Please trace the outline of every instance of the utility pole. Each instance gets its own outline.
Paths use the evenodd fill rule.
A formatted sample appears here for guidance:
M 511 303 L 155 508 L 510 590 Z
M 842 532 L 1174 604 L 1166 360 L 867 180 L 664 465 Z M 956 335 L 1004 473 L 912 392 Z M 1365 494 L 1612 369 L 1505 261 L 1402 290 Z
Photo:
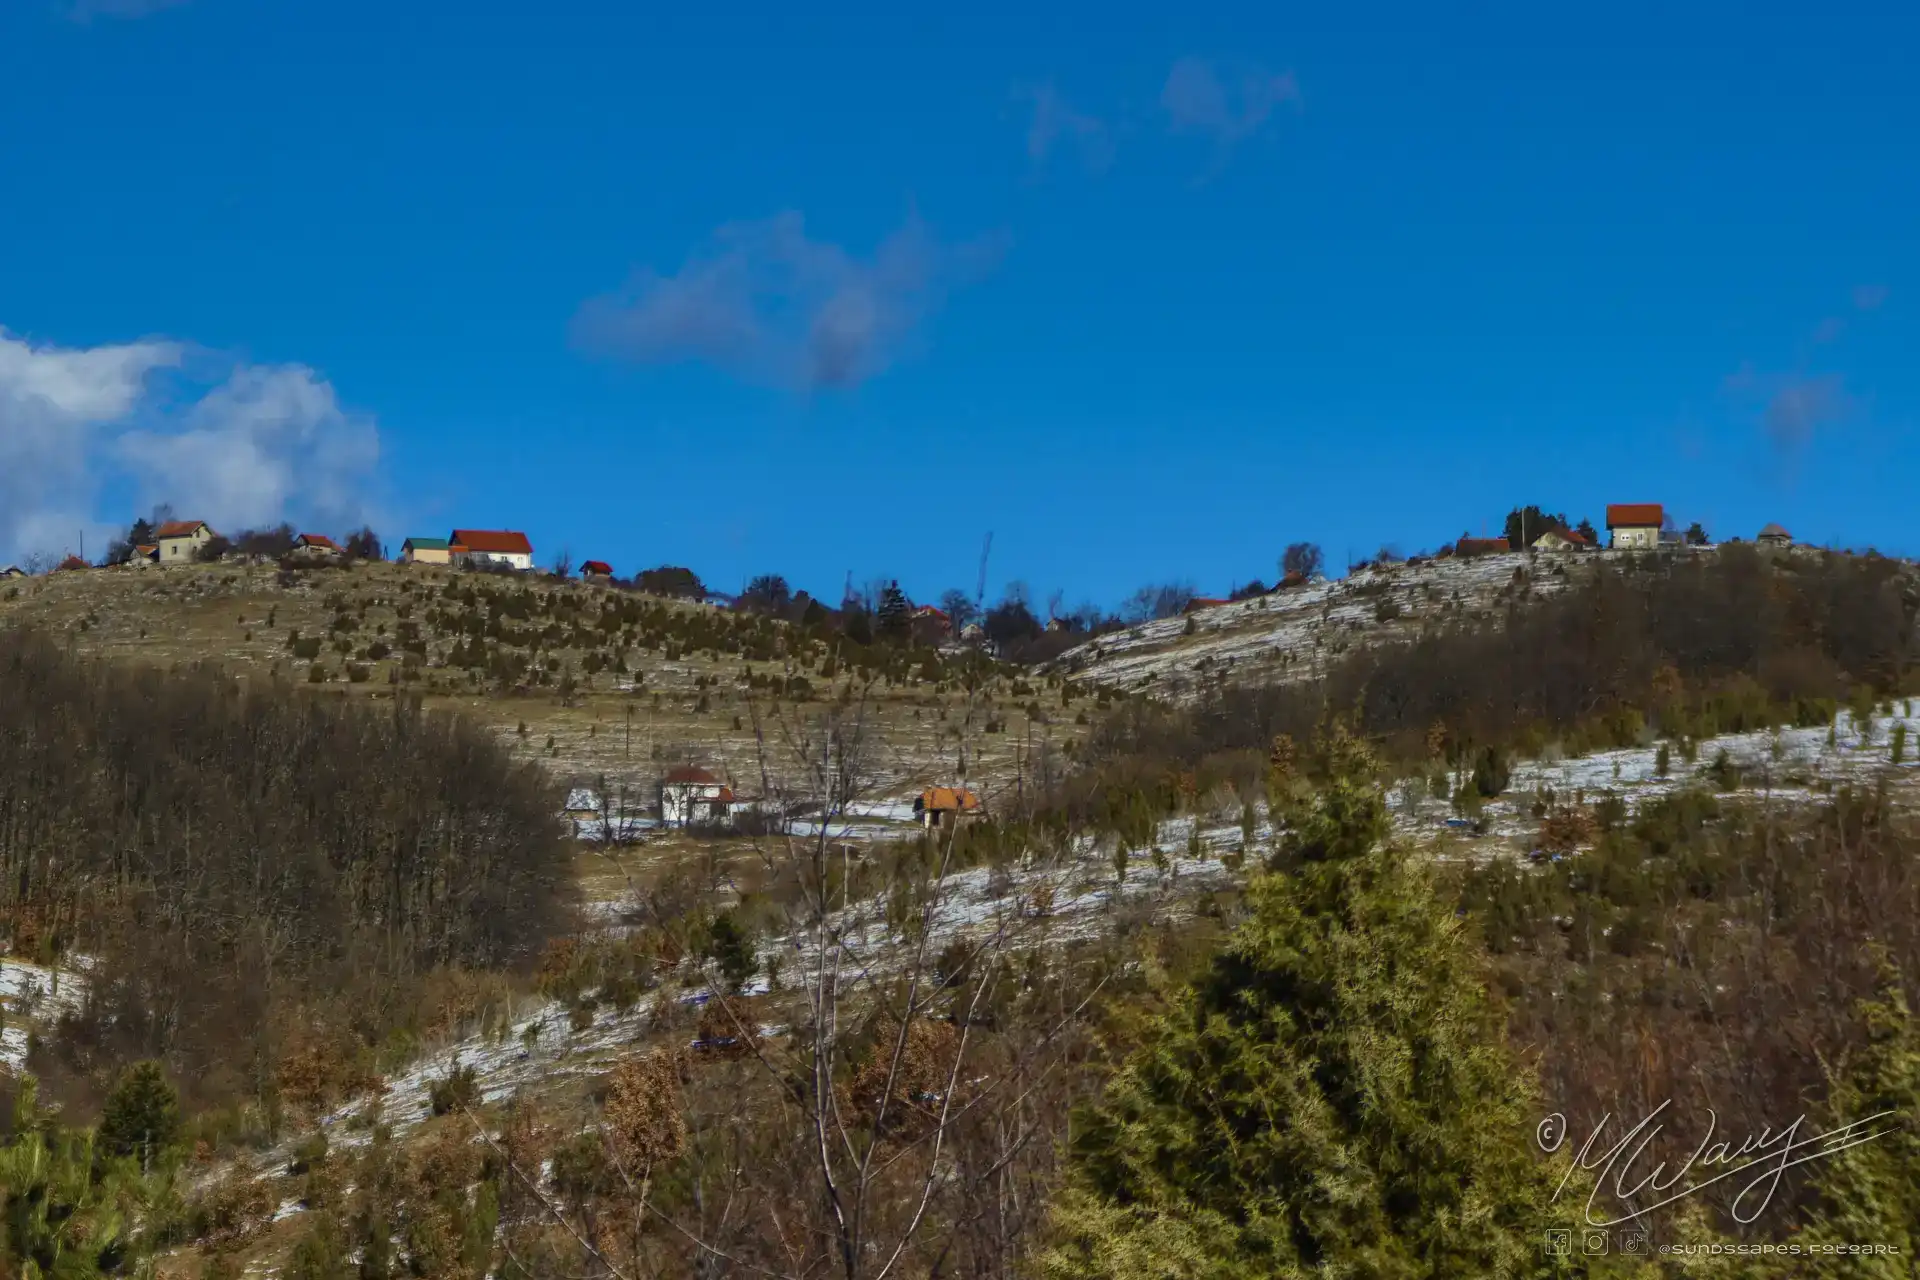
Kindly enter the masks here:
M 984 616 L 984 595 L 988 563 L 993 535 L 989 530 L 985 536 L 980 562 L 976 593 L 975 606 L 977 615 Z

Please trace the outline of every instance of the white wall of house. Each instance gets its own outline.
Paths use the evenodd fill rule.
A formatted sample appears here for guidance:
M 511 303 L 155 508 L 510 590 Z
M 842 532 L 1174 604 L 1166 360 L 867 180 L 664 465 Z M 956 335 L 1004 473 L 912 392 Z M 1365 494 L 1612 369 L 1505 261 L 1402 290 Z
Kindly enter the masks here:
M 529 553 L 490 553 L 469 551 L 466 557 L 468 562 L 474 564 L 485 564 L 489 561 L 504 564 L 517 571 L 531 571 L 533 567 L 533 556 Z
M 194 561 L 199 551 L 211 538 L 211 532 L 204 524 L 192 534 L 183 536 L 157 539 L 159 562 L 163 564 L 180 564 Z
M 712 815 L 712 805 L 721 800 L 726 790 L 725 785 L 720 783 L 684 782 L 663 784 L 661 788 L 662 820 L 669 824 L 684 825 L 690 822 L 708 820 Z
M 1633 550 L 1656 550 L 1660 544 L 1660 530 L 1658 526 L 1646 525 L 1644 526 L 1622 526 L 1611 529 L 1611 545 L 1614 549 Z

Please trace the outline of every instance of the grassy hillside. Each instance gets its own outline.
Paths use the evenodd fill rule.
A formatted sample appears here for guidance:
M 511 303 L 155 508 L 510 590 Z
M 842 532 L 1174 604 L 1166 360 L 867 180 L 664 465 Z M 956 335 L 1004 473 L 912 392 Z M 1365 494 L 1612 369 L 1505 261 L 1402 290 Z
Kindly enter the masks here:
M 666 767 L 697 762 L 733 779 L 743 795 L 758 794 L 762 756 L 775 757 L 781 715 L 839 700 L 862 704 L 881 749 L 876 762 L 886 789 L 903 793 L 925 783 L 953 781 L 963 764 L 990 794 L 1019 785 L 1026 758 L 1066 750 L 1085 704 L 1063 681 L 920 648 L 858 645 L 771 619 L 595 585 L 380 564 L 286 573 L 272 565 L 219 565 L 174 569 L 107 569 L 59 573 L 0 586 L 0 625 L 28 624 L 64 637 L 81 651 L 165 666 L 208 660 L 353 698 L 416 698 L 425 708 L 461 708 L 502 734 L 515 754 L 540 760 L 563 782 L 586 782 L 603 774 L 643 791 Z

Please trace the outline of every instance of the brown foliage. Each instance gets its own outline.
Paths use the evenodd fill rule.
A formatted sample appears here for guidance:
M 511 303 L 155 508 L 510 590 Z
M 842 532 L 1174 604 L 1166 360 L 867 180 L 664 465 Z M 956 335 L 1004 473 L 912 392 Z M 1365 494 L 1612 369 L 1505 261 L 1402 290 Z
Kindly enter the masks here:
M 960 1047 L 959 1031 L 949 1022 L 920 1018 L 910 1023 L 902 1043 L 900 1021 L 883 1017 L 875 1027 L 873 1038 L 846 1088 L 850 1106 L 873 1131 L 888 1136 L 910 1136 L 937 1122 L 948 1093 Z
M 1590 807 L 1560 807 L 1550 812 L 1542 819 L 1537 841 L 1537 847 L 1550 853 L 1570 853 L 1592 842 L 1597 830 L 1597 822 Z
M 681 1155 L 687 1147 L 688 1130 L 684 1115 L 678 1055 L 661 1049 L 623 1059 L 615 1068 L 610 1079 L 604 1114 L 614 1153 L 625 1165 L 644 1175 Z
M 752 1055 L 761 1042 L 760 1027 L 765 1001 L 759 998 L 732 996 L 716 991 L 702 1009 L 695 1032 L 704 1058 L 744 1058 Z

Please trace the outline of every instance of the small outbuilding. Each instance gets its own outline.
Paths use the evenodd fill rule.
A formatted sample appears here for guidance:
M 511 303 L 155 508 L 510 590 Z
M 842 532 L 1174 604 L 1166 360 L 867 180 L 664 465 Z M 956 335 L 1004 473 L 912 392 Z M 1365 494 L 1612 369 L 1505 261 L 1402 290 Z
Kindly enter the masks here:
M 1756 541 L 1764 546 L 1779 547 L 1791 546 L 1793 541 L 1789 532 L 1778 523 L 1769 523 L 1758 532 Z
M 971 790 L 951 787 L 929 787 L 914 802 L 913 813 L 926 829 L 950 825 L 960 818 L 978 813 L 981 807 L 979 798 Z

